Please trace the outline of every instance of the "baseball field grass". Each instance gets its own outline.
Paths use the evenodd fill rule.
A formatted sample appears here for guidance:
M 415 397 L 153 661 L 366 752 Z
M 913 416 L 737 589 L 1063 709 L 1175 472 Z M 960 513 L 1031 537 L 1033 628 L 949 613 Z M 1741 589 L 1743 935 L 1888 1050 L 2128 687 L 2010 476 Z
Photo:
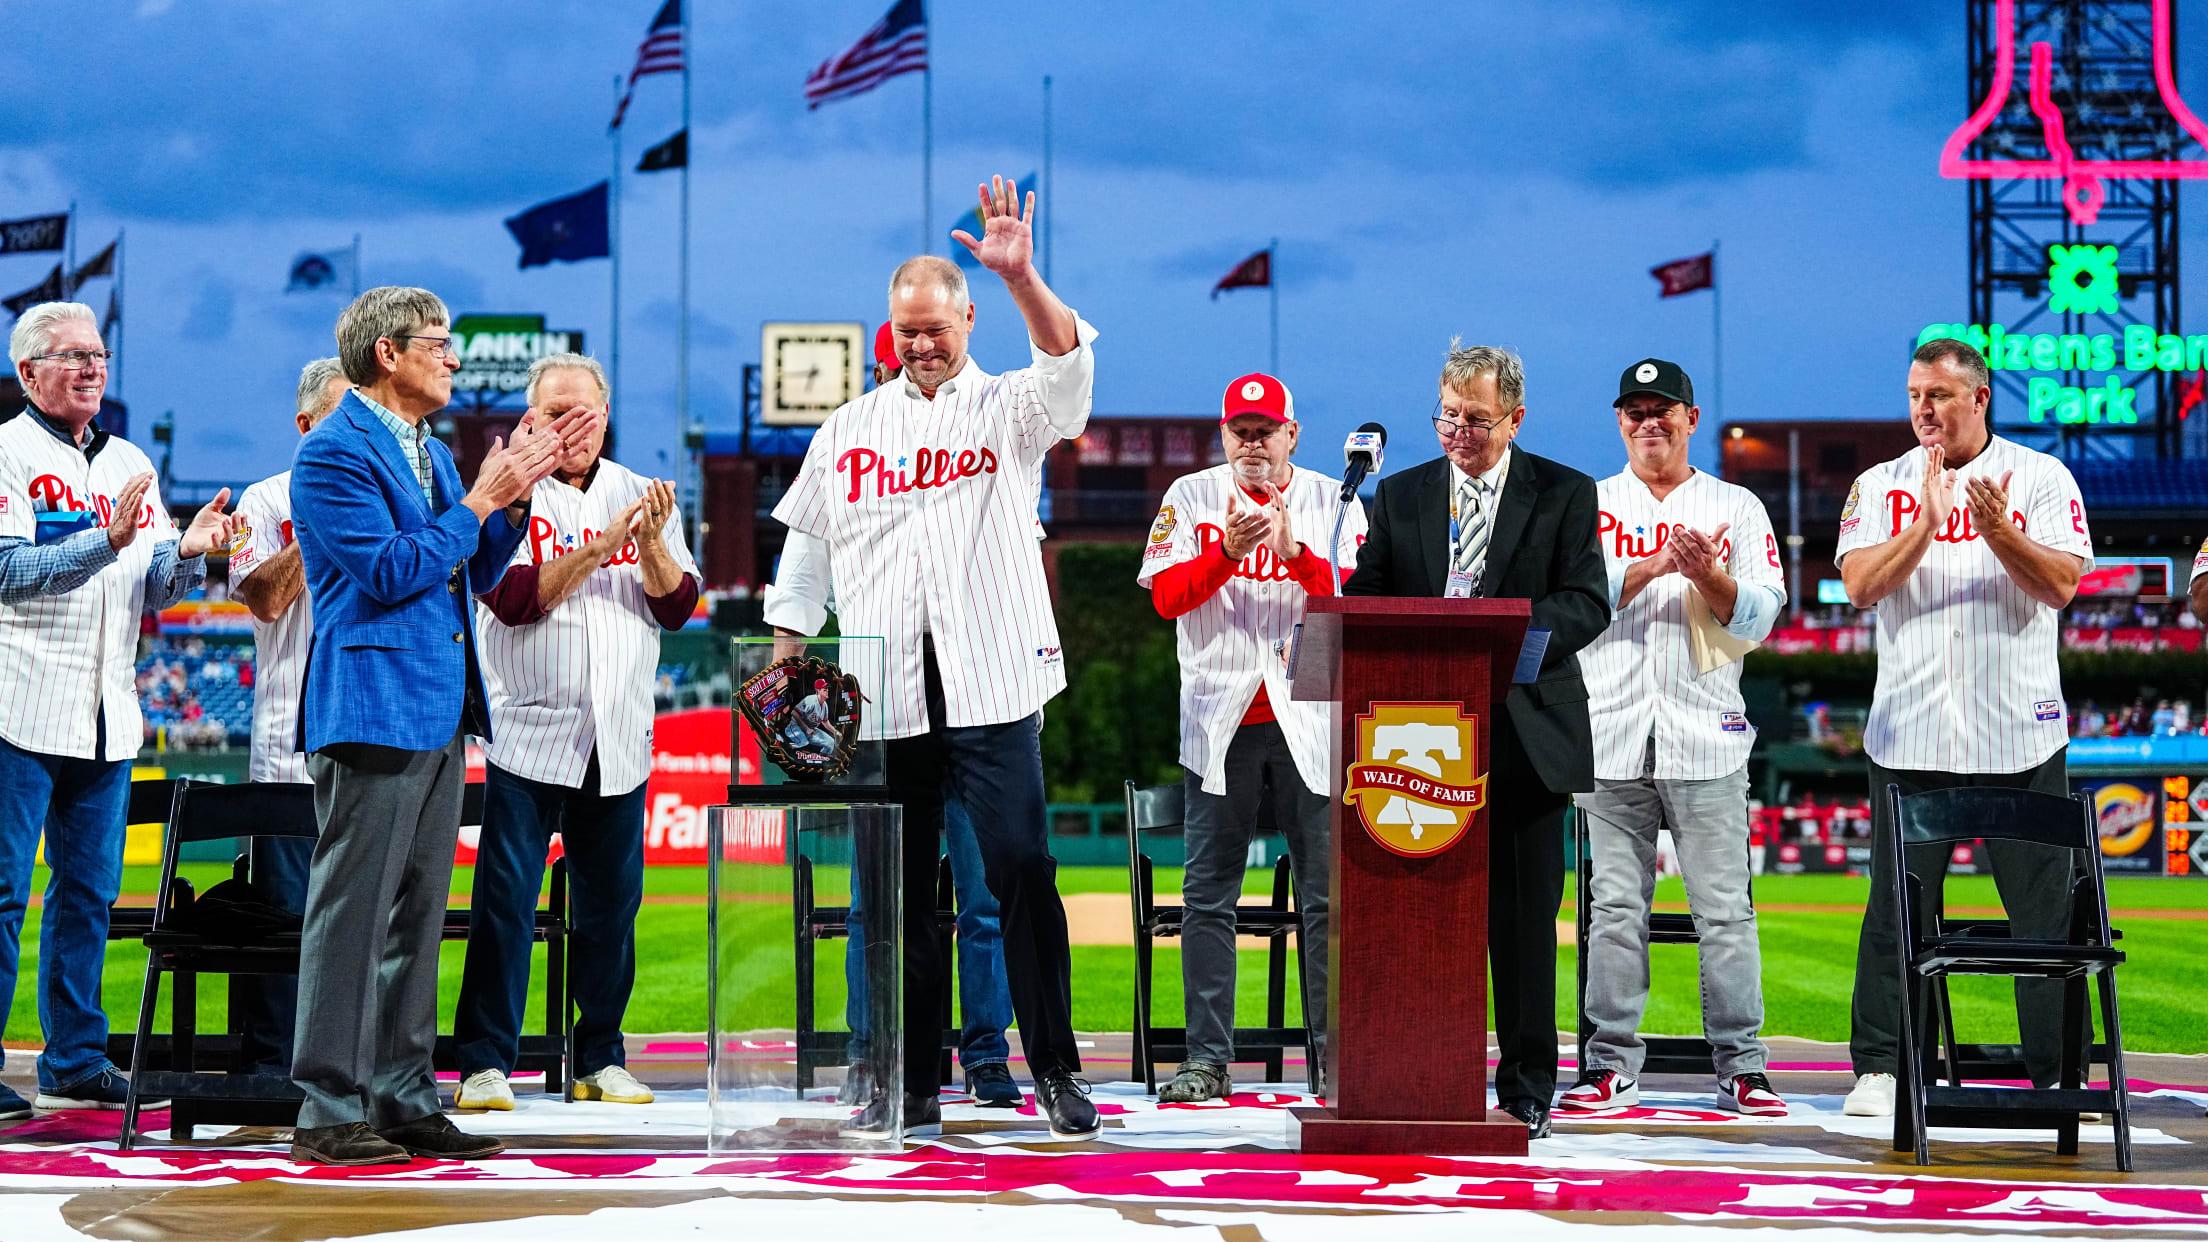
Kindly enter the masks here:
M 1845 1041 L 1859 926 L 1868 880 L 1841 876 L 1768 877 L 1757 882 L 1768 1034 Z M 2141 1052 L 2208 1053 L 2208 1029 L 2201 1024 L 2202 997 L 2208 996 L 2208 883 L 2179 879 L 2112 879 L 2109 897 L 2129 960 L 2118 974 L 2127 1047 Z M 624 1027 L 632 1033 L 702 1031 L 706 1023 L 704 988 L 705 909 L 702 868 L 648 868 L 647 901 L 638 920 L 638 980 Z M 1077 944 L 1073 950 L 1075 1026 L 1084 1031 L 1125 1031 L 1131 1024 L 1134 955 L 1125 944 Z M 786 911 L 769 903 L 738 913 L 760 969 L 748 1015 L 764 1024 L 786 1025 L 787 1009 L 771 1001 L 790 967 Z M 1701 1029 L 1693 950 L 1658 948 L 1645 1032 L 1691 1034 Z M 2013 1041 L 2016 1019 L 2006 983 L 1966 978 L 1955 985 L 1958 1031 L 1966 1040 Z M 144 979 L 145 952 L 133 942 L 109 946 L 103 983 L 105 1003 L 115 1029 L 132 1028 Z M 39 911 L 33 908 L 22 938 L 21 965 L 5 1038 L 19 1044 L 40 1041 L 35 992 Z M 1164 941 L 1156 956 L 1156 1020 L 1177 1023 L 1181 1000 L 1179 952 Z M 1065 894 L 1125 894 L 1124 869 L 1070 866 L 1059 873 Z M 1245 952 L 1237 994 L 1241 1021 L 1252 1025 L 1264 1012 L 1263 958 Z M 840 1025 L 840 942 L 822 945 L 820 1011 L 824 1025 Z M 449 943 L 441 956 L 440 1014 L 449 1032 L 465 947 Z M 1949 882 L 1949 907 L 1992 907 L 1998 903 L 1989 877 L 1956 877 Z M 226 1019 L 225 987 L 218 979 L 200 983 L 200 1029 L 221 1031 Z M 1574 948 L 1560 947 L 1558 1027 L 1573 1026 Z M 153 868 L 126 868 L 125 896 L 150 894 L 158 877 Z M 1685 909 L 1682 887 L 1675 878 L 1658 885 L 1659 907 Z M 1155 881 L 1161 895 L 1178 892 L 1179 874 L 1162 870 Z M 454 878 L 455 903 L 463 903 L 473 876 L 463 867 Z M 227 869 L 209 865 L 191 868 L 203 889 Z M 168 1029 L 165 1000 L 155 1026 Z M 531 1030 L 542 1001 L 531 1002 Z M 542 987 L 541 950 L 534 988 Z M 1290 998 L 1290 1022 L 1301 1008 Z

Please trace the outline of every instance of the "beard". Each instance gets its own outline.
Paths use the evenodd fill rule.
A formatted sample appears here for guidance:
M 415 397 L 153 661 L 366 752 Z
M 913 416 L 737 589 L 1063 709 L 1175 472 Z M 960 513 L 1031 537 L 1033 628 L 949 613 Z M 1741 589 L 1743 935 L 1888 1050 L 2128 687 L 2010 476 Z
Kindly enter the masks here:
M 1270 460 L 1262 458 L 1237 458 L 1232 461 L 1231 469 L 1238 482 L 1248 486 L 1253 486 L 1270 480 L 1274 472 L 1274 467 Z

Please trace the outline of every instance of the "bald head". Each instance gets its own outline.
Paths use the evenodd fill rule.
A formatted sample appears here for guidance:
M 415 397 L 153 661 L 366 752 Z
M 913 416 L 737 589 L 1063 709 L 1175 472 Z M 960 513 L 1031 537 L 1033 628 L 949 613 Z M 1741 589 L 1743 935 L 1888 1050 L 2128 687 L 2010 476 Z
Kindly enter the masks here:
M 906 295 L 919 294 L 942 298 L 945 309 L 954 315 L 963 315 L 970 300 L 966 279 L 960 268 L 950 260 L 939 256 L 919 255 L 906 260 L 894 271 L 888 290 L 890 301 L 894 306 L 902 291 L 909 291 Z

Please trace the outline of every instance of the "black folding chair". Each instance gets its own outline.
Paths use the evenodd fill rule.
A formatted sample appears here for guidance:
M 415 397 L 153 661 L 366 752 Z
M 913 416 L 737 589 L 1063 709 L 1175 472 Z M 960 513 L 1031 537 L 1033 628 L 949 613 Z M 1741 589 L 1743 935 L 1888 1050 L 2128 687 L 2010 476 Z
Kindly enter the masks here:
M 1185 826 L 1185 789 L 1180 783 L 1141 789 L 1128 780 L 1125 789 L 1133 934 L 1136 957 L 1133 1034 L 1133 1080 L 1144 1082 L 1147 1093 L 1157 1093 L 1156 1066 L 1160 1061 L 1181 1063 L 1188 1054 L 1186 1026 L 1165 1027 L 1152 1025 L 1154 940 L 1183 934 L 1186 907 L 1155 903 L 1152 859 L 1142 846 L 1143 834 L 1183 833 Z M 1320 1069 L 1307 1026 L 1285 1027 L 1288 970 L 1287 939 L 1297 940 L 1298 985 L 1300 989 L 1303 946 L 1300 913 L 1293 899 L 1291 862 L 1285 855 L 1275 862 L 1271 900 L 1264 906 L 1238 904 L 1234 911 L 1234 934 L 1267 938 L 1267 1026 L 1234 1028 L 1232 1035 L 1238 1059 L 1264 1064 L 1268 1082 L 1283 1080 L 1285 1051 L 1293 1046 L 1305 1049 L 1307 1087 L 1317 1093 Z
M 125 823 L 132 825 L 153 824 L 165 827 L 169 821 L 178 781 L 173 778 L 135 779 L 130 786 Z M 155 906 L 116 904 L 109 909 L 108 941 L 139 941 L 153 925 Z M 107 1042 L 107 1058 L 116 1065 L 131 1065 L 137 1055 L 135 1039 L 130 1031 L 110 1031 Z M 152 1036 L 145 1060 L 150 1067 L 164 1069 L 171 1064 L 171 1038 L 166 1035 Z M 203 1037 L 199 1050 L 206 1057 L 224 1056 L 236 1052 L 237 1042 L 233 1036 Z M 193 893 L 188 879 L 180 877 L 176 881 L 180 893 Z
M 574 1061 L 574 1004 L 565 959 L 569 924 L 568 873 L 564 855 L 550 865 L 548 905 L 533 912 L 532 941 L 546 944 L 546 983 L 543 1034 L 521 1033 L 517 1038 L 515 1071 L 540 1070 L 545 1073 L 545 1093 L 560 1092 L 564 1101 L 573 1102 L 573 1085 L 567 1069 Z M 466 942 L 472 926 L 472 907 L 447 906 L 440 933 L 441 942 Z M 486 795 L 483 783 L 468 783 L 463 790 L 462 825 L 482 825 Z M 436 1040 L 432 1064 L 438 1071 L 462 1071 L 455 1036 L 440 1034 Z
M 2132 1169 L 2127 1089 L 2114 969 L 2126 959 L 2109 924 L 2097 826 L 2090 800 L 2014 788 L 1975 787 L 1940 790 L 1905 797 L 1897 784 L 1886 787 L 1896 830 L 1888 846 L 1895 886 L 1902 1039 L 1893 1150 L 1913 1151 L 1918 1165 L 1929 1164 L 1928 1125 L 2055 1129 L 2058 1155 L 2077 1155 L 2081 1112 L 2106 1112 L 2112 1116 L 2118 1168 Z M 1973 839 L 2009 840 L 2068 850 L 2084 859 L 2070 890 L 2068 933 L 2060 940 L 2018 938 L 2008 920 L 1943 920 L 1905 861 L 1907 847 Z M 1946 977 L 1960 974 L 2064 979 L 2060 1086 L 2022 1089 L 1965 1085 L 1962 1047 L 1957 1045 L 1945 992 Z M 2086 998 L 2086 978 L 2095 980 L 2106 1039 L 2107 1088 L 2090 1088 L 2086 1082 L 2093 1056 Z M 1935 994 L 1941 1021 L 1929 1020 L 1927 998 Z M 1930 1082 L 1943 1062 L 1950 1080 L 1944 1087 Z
M 147 972 L 132 1050 L 120 1145 L 126 1151 L 135 1145 L 141 1099 L 171 1098 L 171 1137 L 191 1139 L 195 1125 L 219 1120 L 237 1125 L 294 1125 L 303 1095 L 287 1076 L 197 1072 L 196 985 L 199 974 L 298 974 L 300 934 L 281 931 L 252 944 L 225 944 L 177 924 L 187 886 L 176 874 L 183 843 L 239 837 L 317 837 L 312 785 L 279 783 L 215 784 L 183 779 L 175 781 L 165 836 L 161 876 L 150 924 L 141 937 L 148 951 Z M 163 973 L 176 975 L 171 1001 L 171 1068 L 155 1069 L 150 1066 L 151 1030 Z
M 1580 1062 L 1585 1073 L 1587 1045 L 1594 1032 L 1585 1007 L 1589 980 L 1587 948 L 1592 926 L 1591 843 L 1586 817 L 1576 805 L 1569 808 L 1575 850 L 1577 1003 Z M 1715 1074 L 1715 1052 L 1704 1038 L 1685 1036 L 1643 1036 L 1645 1055 L 1642 1073 Z M 1698 929 L 1692 913 L 1650 911 L 1647 922 L 1649 945 L 1699 945 Z M 1750 901 L 1753 905 L 1753 884 L 1751 876 Z

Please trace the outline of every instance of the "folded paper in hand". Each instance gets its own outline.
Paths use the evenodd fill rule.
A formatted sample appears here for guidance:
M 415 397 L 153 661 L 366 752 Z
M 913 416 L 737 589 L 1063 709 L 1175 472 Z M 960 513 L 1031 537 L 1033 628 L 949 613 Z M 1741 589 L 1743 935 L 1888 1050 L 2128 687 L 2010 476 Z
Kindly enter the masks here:
M 1686 594 L 1687 625 L 1690 645 L 1699 676 L 1740 658 L 1761 645 L 1758 641 L 1739 638 L 1724 629 L 1699 591 L 1690 588 Z

